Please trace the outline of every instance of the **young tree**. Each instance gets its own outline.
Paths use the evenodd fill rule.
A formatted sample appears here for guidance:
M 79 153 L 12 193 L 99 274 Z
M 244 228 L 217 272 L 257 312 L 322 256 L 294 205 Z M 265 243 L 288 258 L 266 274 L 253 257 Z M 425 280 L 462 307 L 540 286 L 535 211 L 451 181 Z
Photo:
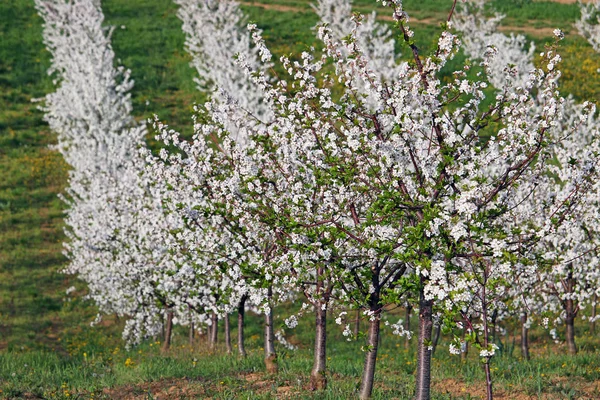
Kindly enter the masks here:
M 585 37 L 592 46 L 596 52 L 600 52 L 600 2 L 597 0 L 586 4 L 581 1 L 578 2 L 581 13 L 581 18 L 575 24 L 580 34 Z
M 156 335 L 161 329 L 161 316 L 165 311 L 170 322 L 190 321 L 184 299 L 194 281 L 190 278 L 169 232 L 176 229 L 182 222 L 164 215 L 160 199 L 142 174 L 144 161 L 137 149 L 144 146 L 145 127 L 136 123 L 131 115 L 130 90 L 133 84 L 125 68 L 113 66 L 114 54 L 110 45 L 110 30 L 102 27 L 103 17 L 99 2 L 90 0 L 40 0 L 35 3 L 44 21 L 44 40 L 53 57 L 50 73 L 55 72 L 60 85 L 56 92 L 46 97 L 45 118 L 58 136 L 58 148 L 71 166 L 66 202 L 69 206 L 66 217 L 68 242 L 65 246 L 70 262 L 65 272 L 76 274 L 88 284 L 89 296 L 96 302 L 101 313 L 113 313 L 129 317 L 123 336 L 132 344 L 149 335 Z

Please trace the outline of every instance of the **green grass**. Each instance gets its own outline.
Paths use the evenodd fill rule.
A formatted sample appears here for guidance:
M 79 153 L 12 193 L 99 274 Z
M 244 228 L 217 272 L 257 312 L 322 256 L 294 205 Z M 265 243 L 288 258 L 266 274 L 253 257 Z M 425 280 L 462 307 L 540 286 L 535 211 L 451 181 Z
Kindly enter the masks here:
M 330 385 L 325 393 L 312 393 L 308 391 L 308 373 L 311 367 L 311 337 L 310 318 L 304 318 L 297 330 L 291 332 L 291 340 L 300 346 L 299 350 L 289 351 L 280 348 L 279 361 L 280 373 L 276 377 L 263 372 L 259 316 L 250 315 L 246 341 L 251 354 L 245 359 L 219 353 L 213 354 L 206 352 L 205 338 L 198 338 L 193 348 L 187 346 L 184 330 L 177 329 L 171 352 L 167 355 L 160 354 L 158 342 L 148 342 L 132 350 L 126 350 L 115 340 L 92 331 L 73 333 L 65 339 L 66 354 L 27 350 L 7 352 L 0 359 L 1 395 L 12 397 L 68 398 L 77 395 L 82 398 L 114 398 L 119 393 L 153 392 L 157 396 L 165 387 L 188 392 L 189 398 L 270 398 L 284 391 L 293 398 L 310 399 L 345 399 L 355 393 L 362 369 L 362 356 L 359 342 L 347 342 L 342 338 L 339 327 L 329 324 L 330 335 L 328 344 L 329 366 L 328 377 Z M 517 352 L 507 345 L 511 338 L 503 337 L 503 349 L 492 363 L 496 392 L 509 397 L 518 394 L 547 398 L 554 396 L 565 398 L 597 397 L 599 393 L 593 386 L 600 378 L 599 356 L 596 352 L 583 351 L 575 358 L 556 351 L 556 346 L 536 346 L 533 361 L 522 362 Z M 414 385 L 415 355 L 412 347 L 405 350 L 403 339 L 395 338 L 385 328 L 380 349 L 374 399 L 410 398 Z M 475 352 L 471 351 L 467 361 L 462 361 L 456 356 L 450 356 L 445 346 L 439 346 L 433 361 L 434 399 L 465 399 L 482 395 L 484 374 Z M 536 342 L 541 343 L 540 338 L 533 336 Z M 121 325 L 115 322 L 113 329 Z
M 41 21 L 33 8 L 33 0 L 0 1 L 0 397 L 89 398 L 115 398 L 139 395 L 182 398 L 270 398 L 285 394 L 295 398 L 346 399 L 355 392 L 362 368 L 361 342 L 344 342 L 337 326 L 331 326 L 328 347 L 330 359 L 330 386 L 325 393 L 305 392 L 311 363 L 312 318 L 306 317 L 297 329 L 288 333 L 301 349 L 280 354 L 281 373 L 277 377 L 265 375 L 262 364 L 260 318 L 250 314 L 247 336 L 250 355 L 246 360 L 201 351 L 205 346 L 199 340 L 194 350 L 184 347 L 186 332 L 177 328 L 174 351 L 164 357 L 150 341 L 128 352 L 119 337 L 123 322 L 110 317 L 97 327 L 88 326 L 97 311 L 82 296 L 86 290 L 75 278 L 59 273 L 68 261 L 62 256 L 63 228 L 63 205 L 56 195 L 64 191 L 69 170 L 58 154 L 49 148 L 55 140 L 32 101 L 53 90 L 52 78 L 45 73 L 51 62 L 41 39 Z M 193 104 L 207 99 L 196 90 L 178 19 L 175 6 L 168 0 L 103 0 L 106 23 L 114 26 L 113 47 L 122 64 L 131 69 L 135 84 L 132 95 L 135 118 L 143 121 L 155 114 L 185 135 L 191 135 L 190 115 Z M 582 353 L 574 359 L 565 355 L 563 349 L 552 344 L 544 331 L 533 331 L 534 359 L 528 363 L 519 362 L 519 351 L 512 348 L 512 338 L 506 339 L 503 353 L 493 361 L 497 389 L 511 397 L 513 393 L 559 398 L 600 397 L 591 387 L 600 377 L 597 337 L 590 337 L 582 324 L 577 334 Z M 505 25 L 529 26 L 534 18 L 536 27 L 562 27 L 570 32 L 563 46 L 564 70 L 563 90 L 580 98 L 600 99 L 600 83 L 595 72 L 600 66 L 600 57 L 568 26 L 579 16 L 576 6 L 543 2 L 496 0 L 506 17 Z M 275 55 L 296 54 L 318 44 L 311 28 L 318 22 L 306 0 L 261 0 L 261 5 L 294 7 L 302 11 L 296 12 L 253 6 L 250 1 L 242 7 L 250 20 L 258 23 Z M 412 395 L 415 354 L 387 332 L 383 336 L 374 398 L 407 398 Z M 468 398 L 481 395 L 483 374 L 474 354 L 463 364 L 440 346 L 434 361 L 434 399 Z M 443 20 L 450 5 L 450 0 L 404 1 L 406 10 L 417 19 Z M 414 23 L 418 46 L 426 53 L 434 49 L 438 24 Z M 531 37 L 540 51 L 549 38 L 533 33 Z M 357 10 L 369 11 L 371 0 L 356 0 Z M 65 289 L 74 284 L 78 287 L 77 296 L 65 296 Z M 277 324 L 281 326 L 288 308 L 278 309 Z M 400 42 L 397 49 L 408 59 L 410 51 Z M 459 55 L 451 65 L 464 63 L 464 57 Z

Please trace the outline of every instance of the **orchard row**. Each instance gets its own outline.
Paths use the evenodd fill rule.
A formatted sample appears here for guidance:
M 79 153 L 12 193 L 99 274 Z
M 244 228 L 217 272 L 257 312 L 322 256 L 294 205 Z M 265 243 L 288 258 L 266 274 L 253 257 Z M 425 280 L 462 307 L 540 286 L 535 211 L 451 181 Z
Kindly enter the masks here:
M 490 17 L 484 0 L 448 1 L 448 17 L 439 30 L 436 49 L 424 55 L 401 0 L 381 1 L 393 18 L 393 28 L 377 21 L 375 15 L 353 15 L 349 0 L 319 0 L 313 8 L 322 21 L 315 29 L 322 47 L 274 61 L 257 26 L 247 24 L 236 0 L 176 0 L 199 89 L 210 95 L 210 101 L 195 108 L 193 139 L 185 140 L 156 118 L 152 123 L 163 148 L 157 155 L 146 147 L 147 125 L 134 122 L 129 92 L 134 87 L 127 70 L 116 66 L 99 0 L 35 0 L 44 21 L 44 41 L 52 57 L 57 90 L 45 98 L 45 118 L 59 138 L 57 148 L 71 167 L 66 200 L 68 272 L 81 278 L 101 313 L 115 313 L 128 319 L 123 336 L 132 345 L 161 331 L 165 323 L 167 347 L 173 325 L 211 326 L 215 340 L 218 320 L 236 311 L 239 319 L 238 350 L 244 355 L 244 311 L 250 308 L 265 315 L 265 361 L 268 372 L 277 371 L 276 335 L 272 311 L 281 301 L 303 301 L 300 311 L 285 321 L 292 330 L 301 314 L 315 314 L 315 347 L 311 386 L 316 390 L 326 387 L 326 320 L 332 315 L 350 341 L 355 335 L 351 326 L 357 315 L 369 320 L 360 398 L 371 397 L 382 315 L 390 304 L 418 309 L 416 399 L 430 399 L 431 353 L 441 329 L 451 339 L 450 352 L 459 354 L 467 342 L 477 349 L 486 372 L 488 400 L 493 397 L 491 361 L 497 349 L 492 339 L 502 320 L 516 316 L 522 320 L 524 345 L 532 322 L 554 330 L 563 325 L 570 353 L 575 353 L 574 319 L 588 306 L 594 309 L 600 286 L 598 251 L 600 228 L 599 127 L 594 104 L 560 96 L 560 41 L 564 35 L 556 29 L 554 42 L 539 51 L 541 62 L 534 64 L 535 47 L 522 36 L 507 36 L 497 31 L 501 16 Z M 599 1 L 583 6 L 578 29 L 600 52 Z M 469 57 L 465 64 L 448 63 L 460 50 Z M 397 40 L 410 57 L 403 62 L 395 52 Z M 412 335 L 400 322 L 393 327 L 396 334 Z

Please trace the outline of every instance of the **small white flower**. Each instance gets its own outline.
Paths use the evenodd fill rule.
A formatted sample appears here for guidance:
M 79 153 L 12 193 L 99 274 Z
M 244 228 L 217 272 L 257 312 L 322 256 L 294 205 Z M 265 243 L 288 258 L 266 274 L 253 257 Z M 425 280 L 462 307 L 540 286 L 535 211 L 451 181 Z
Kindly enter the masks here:
M 555 37 L 556 37 L 562 40 L 563 38 L 564 40 L 564 33 L 559 29 L 554 29 L 553 33 Z

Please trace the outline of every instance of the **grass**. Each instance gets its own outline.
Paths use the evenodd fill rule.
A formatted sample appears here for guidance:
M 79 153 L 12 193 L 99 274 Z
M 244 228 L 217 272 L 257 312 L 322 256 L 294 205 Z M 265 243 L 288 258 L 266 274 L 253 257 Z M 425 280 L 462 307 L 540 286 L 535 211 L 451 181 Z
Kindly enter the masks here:
M 328 388 L 325 393 L 313 393 L 306 391 L 311 363 L 311 332 L 309 320 L 305 319 L 289 339 L 301 346 L 296 352 L 279 349 L 280 374 L 274 376 L 263 373 L 259 317 L 250 315 L 247 344 L 251 354 L 245 359 L 206 352 L 205 338 L 198 338 L 191 349 L 186 342 L 184 331 L 178 329 L 171 352 L 166 355 L 159 352 L 160 342 L 150 341 L 129 351 L 112 338 L 89 331 L 67 336 L 65 345 L 69 354 L 27 350 L 7 352 L 0 360 L 0 376 L 4 377 L 1 395 L 8 397 L 40 398 L 126 398 L 150 391 L 154 395 L 161 395 L 165 390 L 180 391 L 181 398 L 270 398 L 281 395 L 304 399 L 344 399 L 356 391 L 363 362 L 358 342 L 347 342 L 341 338 L 340 329 L 330 325 Z M 505 347 L 492 363 L 496 391 L 500 398 L 517 398 L 522 395 L 546 398 L 596 398 L 600 393 L 596 384 L 600 378 L 597 353 L 585 351 L 573 358 L 557 351 L 555 346 L 536 346 L 533 361 L 523 363 L 503 338 Z M 410 398 L 414 384 L 415 355 L 412 347 L 405 350 L 403 340 L 392 336 L 385 329 L 380 350 L 374 399 Z M 483 371 L 473 351 L 466 362 L 450 355 L 445 347 L 439 347 L 433 361 L 434 399 L 459 399 L 476 398 L 483 394 Z M 112 321 L 110 327 L 117 328 L 120 324 Z
M 41 40 L 41 22 L 30 0 L 0 2 L 0 397 L 6 398 L 143 398 L 270 398 L 277 397 L 345 399 L 355 392 L 362 368 L 361 342 L 345 342 L 336 326 L 331 326 L 328 351 L 330 356 L 330 386 L 325 393 L 305 392 L 311 363 L 311 318 L 303 319 L 297 329 L 287 333 L 300 348 L 296 352 L 280 352 L 281 373 L 276 377 L 264 374 L 261 359 L 260 317 L 250 315 L 247 335 L 250 354 L 246 360 L 206 352 L 201 338 L 192 350 L 185 345 L 186 332 L 177 329 L 174 348 L 169 355 L 160 354 L 156 342 L 149 342 L 127 352 L 119 336 L 124 323 L 109 316 L 100 326 L 89 327 L 97 311 L 82 296 L 86 291 L 75 278 L 59 273 L 67 261 L 62 254 L 63 230 L 63 204 L 57 196 L 66 186 L 68 169 L 58 154 L 49 147 L 56 141 L 32 100 L 53 90 L 52 78 L 45 73 L 51 62 Z M 122 64 L 131 69 L 136 84 L 132 94 L 135 117 L 142 121 L 155 114 L 185 135 L 191 134 L 190 113 L 193 103 L 206 100 L 195 85 L 174 4 L 168 0 L 103 0 L 106 23 L 114 26 L 113 47 Z M 519 352 L 512 347 L 513 335 L 504 339 L 504 351 L 493 362 L 496 386 L 506 399 L 532 395 L 543 398 L 597 398 L 600 376 L 597 337 L 591 337 L 582 324 L 577 335 L 582 354 L 569 358 L 560 346 L 552 345 L 545 331 L 533 331 L 534 359 L 527 363 L 519 362 Z M 520 26 L 561 27 L 569 32 L 563 46 L 564 69 L 563 90 L 580 98 L 600 100 L 600 80 L 596 79 L 600 58 L 569 25 L 579 16 L 576 6 L 544 2 L 500 0 L 494 2 L 506 16 L 504 26 Z M 312 28 L 318 21 L 306 0 L 263 0 L 242 5 L 250 20 L 258 23 L 275 55 L 296 54 L 317 43 Z M 384 330 L 374 398 L 407 398 L 412 395 L 415 356 L 412 349 L 405 350 L 403 342 Z M 481 396 L 483 373 L 473 353 L 467 362 L 461 362 L 440 346 L 434 361 L 434 399 L 465 399 Z M 414 26 L 419 47 L 426 53 L 434 48 L 438 27 L 432 21 L 443 19 L 448 10 L 449 0 L 405 1 L 405 7 L 417 20 Z M 528 30 L 540 52 L 548 38 Z M 356 0 L 356 8 L 366 13 L 374 2 L 370 0 Z M 66 287 L 77 285 L 77 296 L 65 296 Z M 277 325 L 282 325 L 287 309 L 278 309 Z M 406 59 L 410 53 L 400 42 L 397 47 Z M 452 63 L 459 66 L 465 59 L 460 55 Z M 280 6 L 293 7 L 298 10 L 282 10 Z

